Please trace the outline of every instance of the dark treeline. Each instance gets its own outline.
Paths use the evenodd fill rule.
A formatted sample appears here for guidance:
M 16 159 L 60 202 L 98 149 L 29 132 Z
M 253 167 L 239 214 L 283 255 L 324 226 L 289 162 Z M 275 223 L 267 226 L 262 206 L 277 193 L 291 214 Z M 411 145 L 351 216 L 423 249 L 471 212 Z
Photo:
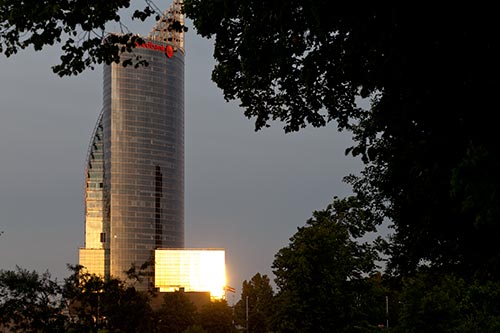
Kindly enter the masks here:
M 205 37 L 214 37 L 216 65 L 211 78 L 222 89 L 226 100 L 238 100 L 247 117 L 254 119 L 256 130 L 265 129 L 273 121 L 283 121 L 285 132 L 298 131 L 306 126 L 320 127 L 335 124 L 340 130 L 352 133 L 353 147 L 346 147 L 346 153 L 360 158 L 365 165 L 359 175 L 345 175 L 354 192 L 351 197 L 337 199 L 323 211 L 318 212 L 290 239 L 290 245 L 277 252 L 273 266 L 278 289 L 266 306 L 254 308 L 248 322 L 255 330 L 287 332 L 353 332 L 385 329 L 406 332 L 500 332 L 498 292 L 500 280 L 500 147 L 497 143 L 497 123 L 493 120 L 500 62 L 495 9 L 482 6 L 395 6 L 388 8 L 373 4 L 353 8 L 337 6 L 326 0 L 296 1 L 256 1 L 184 0 L 184 12 L 193 22 L 197 33 Z M 127 0 L 99 1 L 67 0 L 55 2 L 5 0 L 0 3 L 0 51 L 8 56 L 28 46 L 38 49 L 61 40 L 63 35 L 76 36 L 82 30 L 87 32 L 103 29 L 106 22 L 119 19 L 118 10 L 129 5 Z M 62 63 L 53 69 L 60 75 L 76 74 L 97 63 L 118 61 L 118 47 L 101 45 L 100 38 L 88 33 L 86 43 L 69 37 L 63 45 Z M 362 240 L 385 222 L 392 228 L 390 236 L 368 243 Z M 265 283 L 266 278 L 256 276 L 243 286 L 248 293 Z M 134 15 L 141 19 L 155 12 L 148 7 Z M 47 288 L 56 288 L 41 275 L 37 278 Z M 261 303 L 261 296 L 253 302 L 248 294 L 249 308 Z M 369 107 L 360 108 L 358 100 L 368 101 Z M 26 314 L 38 312 L 28 305 Z M 242 312 L 240 302 L 234 315 Z M 116 43 L 130 41 L 125 36 Z M 383 259 L 383 268 L 376 267 Z
M 196 307 L 182 291 L 158 295 L 153 293 L 136 291 L 133 278 L 125 282 L 115 279 L 104 279 L 92 274 L 85 273 L 80 266 L 69 266 L 72 273 L 62 284 L 52 279 L 49 273 L 40 274 L 34 271 L 28 271 L 19 267 L 15 270 L 0 271 L 0 332 L 7 332 L 121 332 L 195 332 L 232 332 L 232 312 L 225 300 L 215 301 Z M 162 297 L 160 304 L 153 309 L 151 300 L 154 297 Z

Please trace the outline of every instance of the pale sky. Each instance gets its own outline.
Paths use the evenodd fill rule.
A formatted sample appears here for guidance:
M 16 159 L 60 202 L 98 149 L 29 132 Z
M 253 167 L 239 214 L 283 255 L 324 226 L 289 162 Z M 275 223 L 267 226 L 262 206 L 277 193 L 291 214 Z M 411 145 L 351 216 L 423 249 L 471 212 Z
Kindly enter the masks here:
M 344 155 L 344 150 L 351 145 L 350 133 L 338 133 L 335 124 L 319 129 L 307 128 L 298 133 L 285 134 L 280 122 L 271 123 L 272 127 L 255 133 L 253 121 L 246 118 L 236 102 L 226 103 L 221 92 L 210 79 L 213 66 L 213 41 L 200 38 L 188 22 L 189 30 L 186 36 L 185 115 L 185 221 L 186 247 L 210 247 L 225 248 L 229 285 L 236 288 L 235 295 L 228 298 L 230 303 L 239 299 L 243 280 L 249 280 L 257 271 L 273 279 L 271 267 L 276 252 L 289 243 L 289 239 L 311 216 L 312 211 L 325 208 L 335 195 L 341 197 L 351 194 L 350 187 L 341 181 L 346 174 L 359 172 L 362 163 Z M 24 51 L 8 59 L 0 54 L 0 229 L 5 232 L 0 237 L 0 269 L 13 269 L 16 265 L 41 272 L 47 270 L 60 280 L 67 276 L 66 263 L 78 264 L 78 248 L 84 245 L 84 176 L 86 152 L 93 129 L 102 105 L 102 66 L 72 78 L 60 78 L 51 71 L 50 66 L 58 64 L 60 52 L 56 46 L 40 52 Z M 132 23 L 134 31 L 146 35 L 154 23 L 150 21 Z M 138 7 L 143 1 L 134 1 Z

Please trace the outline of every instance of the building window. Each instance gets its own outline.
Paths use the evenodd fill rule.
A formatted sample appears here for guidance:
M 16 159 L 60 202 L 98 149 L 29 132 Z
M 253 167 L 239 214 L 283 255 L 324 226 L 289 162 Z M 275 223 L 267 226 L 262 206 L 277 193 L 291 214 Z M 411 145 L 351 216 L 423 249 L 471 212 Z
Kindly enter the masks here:
M 101 243 L 103 243 L 107 240 L 106 239 L 105 233 L 100 233 L 100 239 Z

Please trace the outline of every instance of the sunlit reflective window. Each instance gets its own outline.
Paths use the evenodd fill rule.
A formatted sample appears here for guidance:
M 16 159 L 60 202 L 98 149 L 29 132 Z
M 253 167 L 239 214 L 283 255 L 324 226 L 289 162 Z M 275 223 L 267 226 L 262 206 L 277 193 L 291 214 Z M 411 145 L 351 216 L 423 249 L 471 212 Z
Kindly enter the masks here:
M 225 261 L 225 251 L 221 249 L 159 249 L 155 251 L 155 287 L 159 288 L 160 292 L 170 292 L 178 290 L 183 287 L 186 292 L 194 291 L 197 292 L 210 292 L 212 298 L 219 299 L 223 298 L 224 294 L 224 288 L 226 284 Z

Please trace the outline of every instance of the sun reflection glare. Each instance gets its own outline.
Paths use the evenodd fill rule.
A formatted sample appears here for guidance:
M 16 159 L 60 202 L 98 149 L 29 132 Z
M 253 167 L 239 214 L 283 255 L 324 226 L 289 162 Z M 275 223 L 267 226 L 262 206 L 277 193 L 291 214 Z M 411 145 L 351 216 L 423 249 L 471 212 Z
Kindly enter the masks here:
M 159 292 L 172 292 L 183 288 L 187 292 L 210 292 L 212 298 L 219 299 L 224 298 L 224 288 L 226 284 L 225 259 L 225 251 L 222 249 L 157 249 L 155 252 L 155 287 L 159 288 Z

